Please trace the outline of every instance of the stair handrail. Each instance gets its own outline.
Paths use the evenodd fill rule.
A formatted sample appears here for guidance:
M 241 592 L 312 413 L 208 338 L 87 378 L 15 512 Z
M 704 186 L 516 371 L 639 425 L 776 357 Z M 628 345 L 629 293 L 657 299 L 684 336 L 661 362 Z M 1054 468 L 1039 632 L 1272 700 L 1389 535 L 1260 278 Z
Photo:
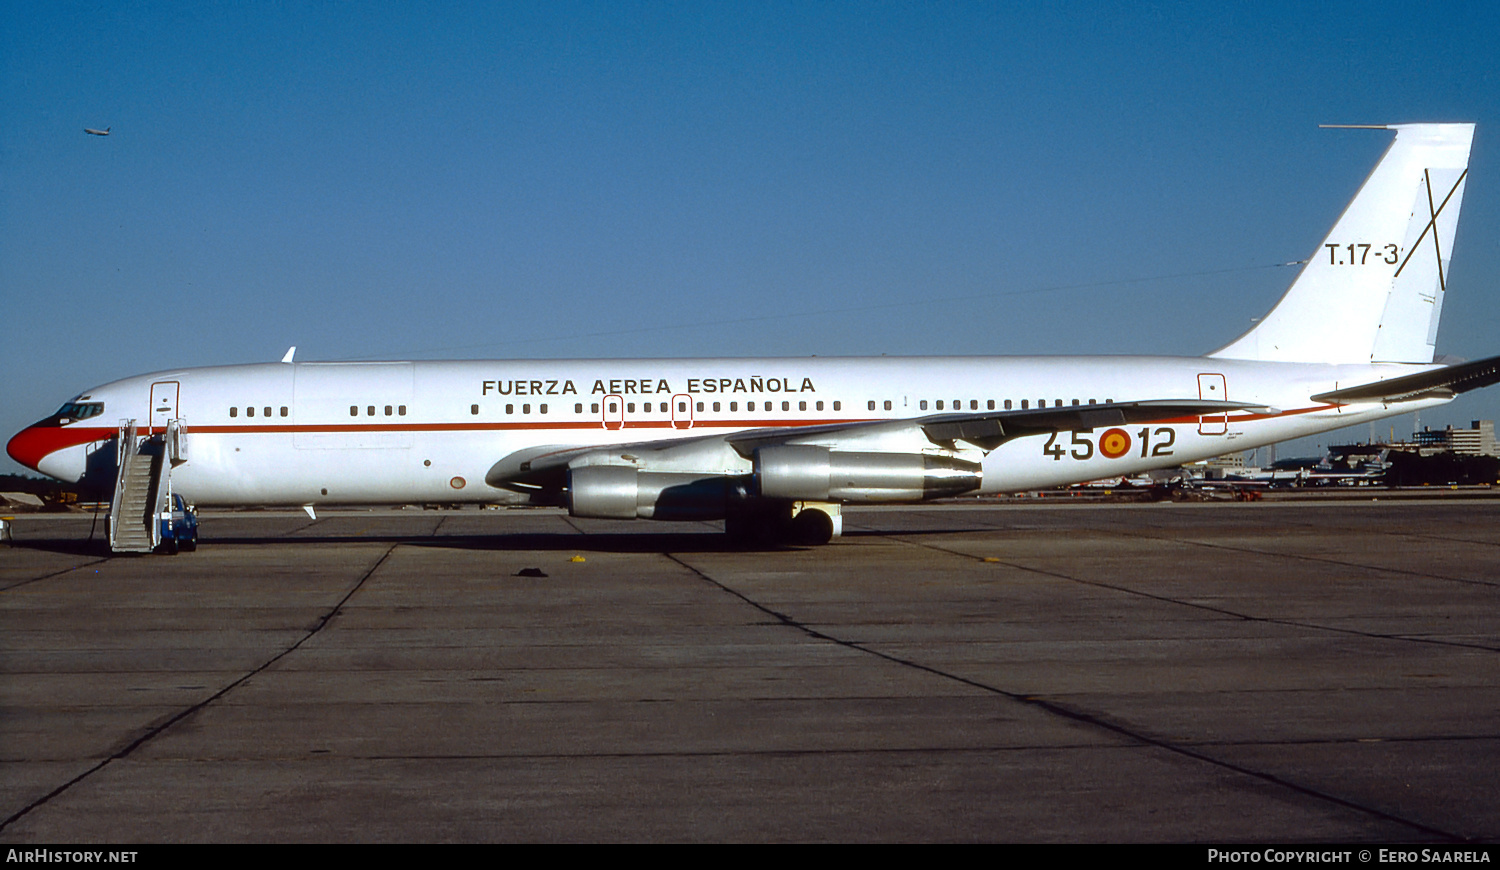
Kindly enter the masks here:
M 108 537 L 112 551 L 116 545 L 122 499 L 128 472 L 136 451 L 137 426 L 134 418 L 119 420 L 117 444 L 117 473 L 108 520 Z

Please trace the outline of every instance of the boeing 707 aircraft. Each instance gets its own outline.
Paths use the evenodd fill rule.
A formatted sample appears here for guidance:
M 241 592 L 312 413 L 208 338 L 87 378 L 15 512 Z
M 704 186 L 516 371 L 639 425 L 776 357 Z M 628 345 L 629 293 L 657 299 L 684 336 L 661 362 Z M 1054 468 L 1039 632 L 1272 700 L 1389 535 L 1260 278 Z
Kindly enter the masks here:
M 566 506 L 575 517 L 723 520 L 731 534 L 818 543 L 841 533 L 841 506 L 1017 491 L 1138 473 L 1441 405 L 1458 393 L 1500 382 L 1500 357 L 1464 364 L 1435 364 L 1434 351 L 1473 134 L 1473 124 L 1395 124 L 1392 145 L 1276 307 L 1244 335 L 1203 357 L 786 358 L 322 363 L 293 361 L 155 372 L 91 388 L 10 440 L 7 450 L 18 462 L 63 481 L 113 488 L 112 530 L 144 525 L 149 540 L 115 542 L 116 549 L 148 548 L 162 542 L 157 522 L 174 493 L 199 506 L 369 504 L 522 502 Z

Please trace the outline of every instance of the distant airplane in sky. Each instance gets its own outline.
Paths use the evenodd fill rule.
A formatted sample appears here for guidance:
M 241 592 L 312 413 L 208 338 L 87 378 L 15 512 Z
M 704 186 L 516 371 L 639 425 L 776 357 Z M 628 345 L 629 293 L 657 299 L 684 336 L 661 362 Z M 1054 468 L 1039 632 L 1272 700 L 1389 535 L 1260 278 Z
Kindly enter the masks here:
M 99 136 L 106 136 L 110 135 L 111 127 L 107 127 L 101 130 L 90 128 L 84 128 L 85 132 L 88 134 Z
M 1473 124 L 1396 124 L 1391 147 L 1277 306 L 1244 335 L 1205 357 L 1001 357 L 448 361 L 336 363 L 294 362 L 291 350 L 280 363 L 169 370 L 92 387 L 8 442 L 14 460 L 60 480 L 114 487 L 110 545 L 118 550 L 177 545 L 156 528 L 174 492 L 198 505 L 314 505 L 523 502 L 566 506 L 575 517 L 723 520 L 731 534 L 824 543 L 842 531 L 841 506 L 1011 492 L 1130 475 L 1441 405 L 1463 392 L 1500 382 L 1500 356 L 1469 363 L 1434 360 L 1435 343 L 1474 131 Z

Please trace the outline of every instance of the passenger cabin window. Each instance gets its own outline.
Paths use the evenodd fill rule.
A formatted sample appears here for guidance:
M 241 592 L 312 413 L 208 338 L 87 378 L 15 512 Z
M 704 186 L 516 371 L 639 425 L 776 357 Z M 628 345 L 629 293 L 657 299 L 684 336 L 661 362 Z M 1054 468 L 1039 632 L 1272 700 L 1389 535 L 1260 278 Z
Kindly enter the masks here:
M 238 407 L 231 407 L 229 410 L 229 417 L 234 418 L 238 416 Z
M 837 400 L 833 402 L 833 411 L 837 411 L 841 410 L 841 402 Z
M 884 410 L 889 411 L 893 409 L 893 405 L 891 400 L 884 400 Z
M 289 410 L 287 406 L 280 406 L 280 416 L 284 418 L 289 415 Z
M 872 400 L 868 402 L 868 410 L 872 411 L 876 410 L 876 401 Z
M 252 406 L 247 407 L 247 417 L 255 417 L 255 408 Z
M 471 415 L 477 415 L 479 412 L 479 404 L 471 404 Z
M 350 406 L 350 416 L 352 417 L 357 416 L 358 412 L 357 406 Z

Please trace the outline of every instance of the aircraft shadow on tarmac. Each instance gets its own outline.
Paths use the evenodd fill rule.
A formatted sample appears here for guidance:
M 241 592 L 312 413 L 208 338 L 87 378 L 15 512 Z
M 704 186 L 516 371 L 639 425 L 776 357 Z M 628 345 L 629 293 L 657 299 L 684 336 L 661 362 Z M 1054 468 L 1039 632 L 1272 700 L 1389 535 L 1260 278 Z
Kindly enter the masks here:
M 333 544 L 397 544 L 444 549 L 508 551 L 643 553 L 677 552 L 688 553 L 798 552 L 822 547 L 796 544 L 749 544 L 733 540 L 711 529 L 683 532 L 633 532 L 578 534 L 523 533 L 476 535 L 322 535 L 306 532 L 283 536 L 205 536 L 200 543 L 204 552 L 216 546 L 243 545 L 284 546 L 311 546 Z M 7 546 L 72 555 L 111 557 L 107 540 L 97 536 L 92 539 L 46 537 L 16 539 Z M 971 526 L 959 528 L 935 528 L 894 532 L 903 536 L 938 536 L 995 530 L 987 527 Z M 875 530 L 845 530 L 844 538 L 879 537 L 892 533 Z M 193 560 L 195 553 L 183 553 L 177 558 Z

